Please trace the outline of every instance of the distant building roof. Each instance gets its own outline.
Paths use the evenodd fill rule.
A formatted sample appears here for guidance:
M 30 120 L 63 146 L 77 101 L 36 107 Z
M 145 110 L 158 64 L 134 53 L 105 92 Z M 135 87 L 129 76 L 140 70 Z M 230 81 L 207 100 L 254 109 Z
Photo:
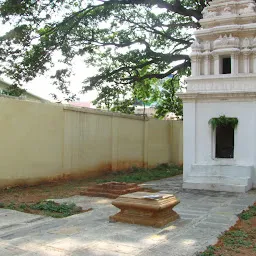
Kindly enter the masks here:
M 84 107 L 91 108 L 95 108 L 93 104 L 92 103 L 88 101 L 89 102 L 69 102 L 69 106 L 70 105 L 78 107 Z
M 176 114 L 172 112 L 168 112 L 168 114 L 167 112 L 164 118 L 164 120 L 180 120 L 183 118 L 181 116 L 177 116 Z

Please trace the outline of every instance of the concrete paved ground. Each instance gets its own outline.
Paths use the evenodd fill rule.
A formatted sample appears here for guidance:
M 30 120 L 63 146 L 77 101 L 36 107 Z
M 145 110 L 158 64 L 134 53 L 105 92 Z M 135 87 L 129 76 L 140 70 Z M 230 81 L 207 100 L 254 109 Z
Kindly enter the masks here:
M 85 209 L 92 207 L 91 211 L 61 219 L 56 219 L 23 213 L 4 209 L 0 209 L 0 255 L 6 256 L 13 255 L 29 256 L 36 255 L 74 255 L 99 256 L 103 255 L 110 256 L 122 255 L 157 256 L 185 256 L 196 255 L 196 252 L 203 250 L 209 245 L 217 241 L 217 236 L 234 224 L 237 219 L 236 215 L 256 200 L 255 191 L 244 194 L 238 194 L 222 192 L 194 191 L 185 191 L 181 190 L 182 177 L 178 176 L 158 181 L 148 182 L 144 186 L 170 193 L 174 193 L 182 202 L 174 209 L 181 215 L 180 219 L 161 229 L 121 223 L 110 223 L 108 217 L 116 213 L 118 209 L 111 205 L 111 200 L 102 198 L 94 198 L 79 196 L 54 201 L 74 202 Z

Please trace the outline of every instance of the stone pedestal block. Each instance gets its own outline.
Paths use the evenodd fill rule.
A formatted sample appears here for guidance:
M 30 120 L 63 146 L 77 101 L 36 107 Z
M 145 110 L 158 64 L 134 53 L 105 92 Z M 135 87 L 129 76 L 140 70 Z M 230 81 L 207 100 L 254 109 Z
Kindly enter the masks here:
M 179 218 L 179 215 L 171 209 L 175 206 L 180 202 L 176 197 L 170 194 L 160 194 L 144 192 L 137 192 L 134 193 L 123 195 L 114 200 L 112 204 L 121 210 L 117 215 L 110 216 L 110 220 L 113 221 L 150 226 L 157 227 L 161 227 Z
M 98 184 L 96 185 L 88 188 L 87 191 L 82 192 L 79 194 L 83 195 L 90 196 L 102 197 L 113 198 L 117 198 L 118 196 L 143 190 L 144 189 L 140 187 L 135 183 L 115 182 L 106 182 L 108 183 Z

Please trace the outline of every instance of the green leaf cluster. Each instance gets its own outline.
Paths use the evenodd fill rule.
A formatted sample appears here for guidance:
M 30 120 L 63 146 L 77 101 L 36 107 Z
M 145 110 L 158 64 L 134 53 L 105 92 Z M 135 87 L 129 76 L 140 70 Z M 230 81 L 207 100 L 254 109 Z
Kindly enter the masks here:
M 25 93 L 27 91 L 24 89 L 20 88 L 16 86 L 10 86 L 9 88 L 2 91 L 1 94 L 9 96 L 18 97 L 19 97 Z
M 248 220 L 256 216 L 256 205 L 252 205 L 254 206 L 250 206 L 248 210 L 244 211 L 240 214 L 239 213 L 239 217 L 243 220 Z
M 36 210 L 40 212 L 41 214 L 57 218 L 61 218 L 66 217 L 82 212 L 82 208 L 77 206 L 73 203 L 70 204 L 66 203 L 62 203 L 60 204 L 50 200 L 48 201 L 41 201 L 37 203 L 29 204 L 24 203 L 18 204 L 12 202 L 7 205 L 1 203 L 0 208 L 4 208 L 25 212 L 31 212 L 31 210 Z
M 211 118 L 209 121 L 209 123 L 212 127 L 214 129 L 218 126 L 230 126 L 235 129 L 237 127 L 238 123 L 238 119 L 236 118 L 231 117 L 227 117 L 224 115 L 221 116 L 217 118 Z
M 66 217 L 74 214 L 75 213 L 81 212 L 81 207 L 78 207 L 73 203 L 70 204 L 66 203 L 59 204 L 53 201 L 43 201 L 38 203 L 37 203 L 29 206 L 31 209 L 44 211 L 45 212 L 49 214 L 50 213 L 59 213 L 61 217 Z M 55 217 L 58 216 L 57 214 Z

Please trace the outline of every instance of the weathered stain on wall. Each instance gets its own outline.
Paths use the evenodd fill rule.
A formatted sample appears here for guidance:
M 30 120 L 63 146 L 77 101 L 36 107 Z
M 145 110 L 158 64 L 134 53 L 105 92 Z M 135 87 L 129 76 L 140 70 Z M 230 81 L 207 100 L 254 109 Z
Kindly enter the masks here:
M 1 144 L 0 151 L 0 187 L 29 184 L 35 184 L 55 180 L 98 176 L 108 172 L 128 169 L 134 166 L 154 166 L 160 163 L 172 162 L 178 164 L 182 164 L 182 122 L 174 121 L 163 121 L 151 119 L 145 120 L 141 117 L 102 111 L 55 104 L 45 104 L 0 97 L 0 140 Z

